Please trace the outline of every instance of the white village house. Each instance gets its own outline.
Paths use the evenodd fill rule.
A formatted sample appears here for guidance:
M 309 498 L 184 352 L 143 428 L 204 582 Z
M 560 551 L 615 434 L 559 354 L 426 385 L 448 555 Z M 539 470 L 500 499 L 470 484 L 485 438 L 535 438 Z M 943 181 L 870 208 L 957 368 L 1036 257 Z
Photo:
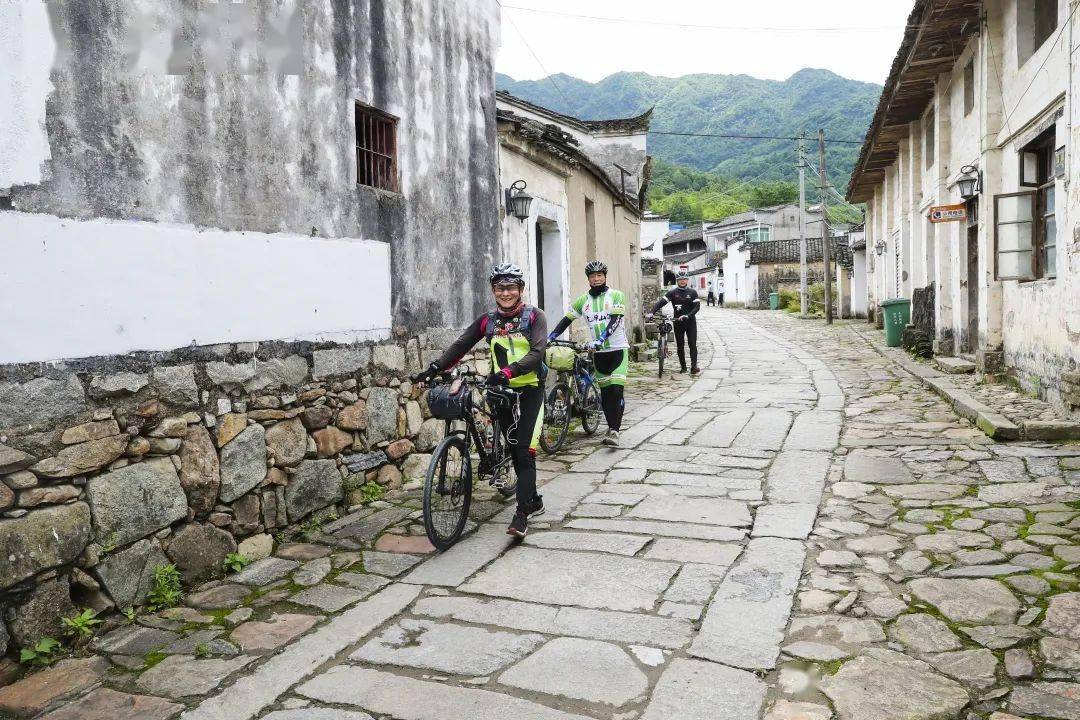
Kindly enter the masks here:
M 1076 0 L 918 0 L 910 16 L 908 26 L 848 188 L 848 200 L 867 203 L 865 230 L 870 311 L 889 298 L 927 298 L 934 350 L 941 355 L 973 354 L 981 371 L 1011 374 L 1019 383 L 1066 411 L 1080 407 L 1080 190 L 1080 159 L 1075 151 L 1080 124 L 1080 107 L 1074 99 L 1080 75 L 1076 63 L 1080 24 Z M 932 209 L 952 205 L 957 221 L 933 222 Z

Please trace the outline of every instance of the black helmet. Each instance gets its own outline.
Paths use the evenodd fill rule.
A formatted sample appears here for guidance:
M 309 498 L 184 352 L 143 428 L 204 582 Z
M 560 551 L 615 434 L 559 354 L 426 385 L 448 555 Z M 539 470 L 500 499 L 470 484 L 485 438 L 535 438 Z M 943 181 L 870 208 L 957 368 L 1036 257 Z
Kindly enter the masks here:
M 494 285 L 500 280 L 516 282 L 519 286 L 524 287 L 525 283 L 524 275 L 520 267 L 513 263 L 500 263 L 492 266 L 489 276 L 489 284 Z
M 601 273 L 608 274 L 608 267 L 604 262 L 597 260 L 592 260 L 585 267 L 585 271 L 586 275 L 597 273 Z

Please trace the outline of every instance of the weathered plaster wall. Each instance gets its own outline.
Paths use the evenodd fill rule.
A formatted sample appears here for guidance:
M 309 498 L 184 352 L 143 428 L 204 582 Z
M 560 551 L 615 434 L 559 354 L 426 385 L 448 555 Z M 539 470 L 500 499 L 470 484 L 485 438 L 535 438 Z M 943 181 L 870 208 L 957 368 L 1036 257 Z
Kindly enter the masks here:
M 500 141 L 500 165 L 501 187 L 506 188 L 519 179 L 527 182 L 526 192 L 533 197 L 528 220 L 520 221 L 511 215 L 501 217 L 502 255 L 503 260 L 518 264 L 527 275 L 526 300 L 539 306 L 538 279 L 538 262 L 536 250 L 536 225 L 539 220 L 546 226 L 543 231 L 544 249 L 544 283 L 551 292 L 545 292 L 543 308 L 549 317 L 549 326 L 561 314 L 567 303 L 568 261 L 567 177 L 571 168 L 547 155 L 539 154 L 528 144 L 517 137 L 505 136 Z
M 41 2 L 12 2 L 0 8 L 0 66 L 5 69 L 0 75 L 0 126 L 4 129 L 0 136 L 0 190 L 15 184 L 40 182 L 42 167 L 49 158 L 50 149 L 45 128 L 45 114 L 46 100 L 52 89 L 50 74 L 56 48 L 49 30 L 49 18 L 46 4 Z
M 48 79 L 54 87 L 43 107 L 48 145 L 41 181 L 21 171 L 11 192 L 15 209 L 70 218 L 107 218 L 188 224 L 200 227 L 389 242 L 394 323 L 408 326 L 462 325 L 486 302 L 485 272 L 498 244 L 493 59 L 498 42 L 498 7 L 494 0 L 392 2 L 387 0 L 328 0 L 208 5 L 171 0 L 150 6 L 130 0 L 50 2 L 52 35 L 20 19 L 26 2 L 0 5 L 0 27 L 38 31 L 28 45 L 57 41 L 57 58 Z M 356 185 L 354 103 L 357 99 L 399 117 L 400 194 L 382 192 Z M 28 128 L 42 112 L 41 67 L 25 75 L 34 92 L 26 97 L 22 125 Z M 328 268 L 327 282 L 337 283 L 343 293 L 362 291 L 356 265 Z M 246 12 L 251 16 L 251 40 L 235 48 L 230 34 Z
M 0 364 L 126 353 L 139 350 L 164 350 L 195 345 L 266 340 L 331 340 L 345 343 L 388 338 L 391 331 L 390 245 L 369 240 L 331 239 L 284 233 L 233 232 L 211 229 L 196 232 L 191 226 L 136 221 L 63 219 L 47 214 L 0 212 L 0 236 L 5 238 L 0 269 Z M 332 269 L 348 272 L 350 283 L 363 291 L 344 292 Z

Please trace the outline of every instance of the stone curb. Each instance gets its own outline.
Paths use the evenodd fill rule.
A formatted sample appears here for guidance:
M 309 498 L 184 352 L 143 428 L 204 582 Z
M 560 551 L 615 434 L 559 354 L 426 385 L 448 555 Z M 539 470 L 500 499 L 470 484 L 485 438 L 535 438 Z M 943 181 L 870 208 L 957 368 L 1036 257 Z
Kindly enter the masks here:
M 878 353 L 918 379 L 925 386 L 933 391 L 949 403 L 959 415 L 971 421 L 988 436 L 996 440 L 1019 440 L 1021 436 L 1021 428 L 996 411 L 981 403 L 966 392 L 954 386 L 945 373 L 912 361 L 901 351 L 883 346 L 879 340 L 851 327 L 852 331 L 867 342 Z M 1080 432 L 1080 423 L 1076 429 Z

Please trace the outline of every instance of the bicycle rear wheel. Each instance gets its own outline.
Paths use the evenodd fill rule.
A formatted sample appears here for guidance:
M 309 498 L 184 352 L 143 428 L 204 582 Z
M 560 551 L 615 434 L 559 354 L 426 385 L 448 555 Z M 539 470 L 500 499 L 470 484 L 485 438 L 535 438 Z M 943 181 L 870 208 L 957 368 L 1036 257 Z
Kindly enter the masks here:
M 544 419 L 540 437 L 540 445 L 547 454 L 555 454 L 565 442 L 569 431 L 571 399 L 569 385 L 564 382 L 558 382 L 551 389 L 545 398 Z
M 423 496 L 423 516 L 426 533 L 429 540 L 438 550 L 448 549 L 459 539 L 468 518 L 472 492 L 472 472 L 468 444 L 465 438 L 459 435 L 449 435 L 441 441 L 434 452 L 426 475 Z
M 598 389 L 595 383 L 590 382 L 587 386 L 580 400 L 581 404 L 580 408 L 581 414 L 582 428 L 586 435 L 591 435 L 595 433 L 599 427 L 602 410 L 601 397 Z

